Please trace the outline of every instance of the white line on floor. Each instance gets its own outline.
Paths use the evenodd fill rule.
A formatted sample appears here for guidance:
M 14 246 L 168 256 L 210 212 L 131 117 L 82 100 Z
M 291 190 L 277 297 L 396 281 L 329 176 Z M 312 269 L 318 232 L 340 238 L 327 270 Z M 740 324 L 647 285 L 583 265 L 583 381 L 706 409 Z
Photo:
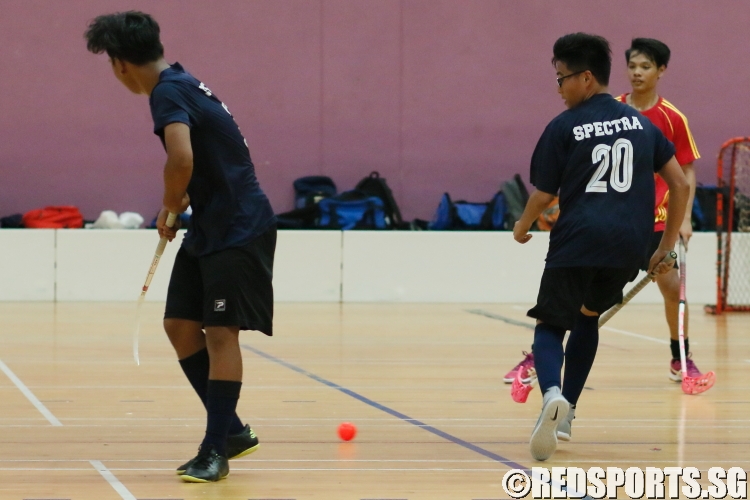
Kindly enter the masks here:
M 99 461 L 91 460 L 91 464 L 113 488 L 120 496 L 124 500 L 137 500 L 135 496 L 129 492 L 127 488 Z
M 1 359 L 0 362 L 0 368 L 22 393 L 53 426 L 61 426 L 63 425 L 39 400 L 7 366 Z
M 604 326 L 600 329 L 610 331 L 621 334 L 638 338 L 662 344 L 670 345 L 669 341 L 648 336 L 627 331 L 613 328 Z

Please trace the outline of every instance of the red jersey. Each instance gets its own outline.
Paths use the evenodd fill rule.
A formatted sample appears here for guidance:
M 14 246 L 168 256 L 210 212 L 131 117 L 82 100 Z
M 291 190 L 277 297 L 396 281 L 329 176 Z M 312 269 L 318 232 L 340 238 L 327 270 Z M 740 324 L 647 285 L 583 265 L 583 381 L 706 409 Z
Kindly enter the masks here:
M 646 117 L 674 144 L 676 151 L 675 155 L 676 159 L 681 166 L 691 163 L 700 157 L 686 118 L 677 108 L 663 97 L 659 97 L 658 102 L 652 107 L 640 113 Z M 655 203 L 655 225 L 654 232 L 663 231 L 665 227 L 669 195 L 667 183 L 660 176 L 655 175 L 656 198 Z M 626 104 L 627 93 L 615 98 Z

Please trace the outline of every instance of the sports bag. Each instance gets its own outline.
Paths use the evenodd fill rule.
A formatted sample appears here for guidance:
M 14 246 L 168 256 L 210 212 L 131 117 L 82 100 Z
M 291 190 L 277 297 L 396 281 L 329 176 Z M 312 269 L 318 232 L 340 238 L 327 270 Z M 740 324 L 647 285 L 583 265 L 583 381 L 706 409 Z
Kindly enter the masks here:
M 83 228 L 83 217 L 78 208 L 74 206 L 50 206 L 42 209 L 37 209 L 27 212 L 23 217 L 23 225 L 27 228 L 52 228 L 56 229 L 65 228 Z
M 433 230 L 501 230 L 505 228 L 506 209 L 505 198 L 502 192 L 498 192 L 489 202 L 477 203 L 462 201 L 453 202 L 448 193 L 444 193 L 434 217 L 428 225 L 428 229 Z
M 356 185 L 355 189 L 360 191 L 370 196 L 374 196 L 379 198 L 383 201 L 386 223 L 387 228 L 398 228 L 404 226 L 400 210 L 386 181 L 377 171 L 373 171 Z
M 296 179 L 293 183 L 295 194 L 295 209 L 304 208 L 313 205 L 322 199 L 328 197 L 337 195 L 337 189 L 335 184 L 331 178 L 326 176 L 307 176 Z
M 343 192 L 336 196 L 323 199 L 318 202 L 319 216 L 317 226 L 321 228 L 346 230 L 355 229 L 386 229 L 386 224 L 383 200 L 377 197 L 371 196 L 357 190 Z
M 505 199 L 507 208 L 505 228 L 512 231 L 516 221 L 518 221 L 523 213 L 527 202 L 529 198 L 529 194 L 520 175 L 516 173 L 511 180 L 503 183 L 502 189 Z

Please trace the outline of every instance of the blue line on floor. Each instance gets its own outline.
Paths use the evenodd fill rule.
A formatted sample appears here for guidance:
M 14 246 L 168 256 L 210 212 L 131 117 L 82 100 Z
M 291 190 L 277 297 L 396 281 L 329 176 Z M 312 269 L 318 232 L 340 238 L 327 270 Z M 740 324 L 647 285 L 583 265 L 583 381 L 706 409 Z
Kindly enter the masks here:
M 466 312 L 473 314 L 484 316 L 490 318 L 499 320 L 511 325 L 518 326 L 526 328 L 533 330 L 535 329 L 535 324 L 530 323 L 517 320 L 500 315 L 488 312 L 481 309 L 474 309 L 470 310 L 466 310 Z
M 283 366 L 356 399 L 372 407 L 382 411 L 433 434 L 505 465 L 512 469 L 530 470 L 528 468 L 499 455 L 456 437 L 434 427 L 412 418 L 404 414 L 368 398 L 358 393 L 327 380 L 306 370 L 262 351 L 246 344 L 242 344 L 242 348 L 246 349 L 268 360 Z

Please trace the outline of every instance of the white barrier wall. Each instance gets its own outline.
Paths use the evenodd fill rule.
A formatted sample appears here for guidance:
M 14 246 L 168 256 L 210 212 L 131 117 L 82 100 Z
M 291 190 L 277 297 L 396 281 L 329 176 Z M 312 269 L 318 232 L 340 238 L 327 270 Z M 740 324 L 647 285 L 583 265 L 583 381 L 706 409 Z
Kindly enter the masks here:
M 0 301 L 50 301 L 55 299 L 55 230 L 1 229 L 0 234 Z
M 138 299 L 147 275 L 159 240 L 158 233 L 153 230 L 59 230 L 57 238 L 57 301 L 134 301 Z M 147 301 L 165 301 L 171 269 L 183 234 L 181 232 L 174 241 L 167 245 L 146 296 Z
M 339 302 L 341 298 L 342 246 L 342 231 L 279 231 L 274 262 L 274 278 L 273 283 L 275 300 L 279 302 Z
M 57 244 L 57 301 L 135 301 L 139 295 L 151 264 L 158 241 L 156 230 L 59 230 Z M 274 269 L 274 293 L 277 301 L 340 302 L 342 237 L 341 231 L 279 231 Z M 184 233 L 181 232 L 176 239 L 167 246 L 146 296 L 147 301 L 165 301 L 171 269 Z
M 529 302 L 536 299 L 536 291 L 542 274 L 548 242 L 548 233 L 534 233 L 533 240 L 525 245 L 516 243 L 509 232 L 370 232 L 351 231 L 344 233 L 343 284 L 343 302 Z
M 535 301 L 548 244 L 548 233 L 537 233 L 525 246 L 515 243 L 510 232 L 279 231 L 274 270 L 274 289 L 277 302 L 487 302 L 530 303 Z M 136 301 L 159 240 L 154 230 L 9 230 L 0 230 L 0 300 L 119 301 Z M 696 233 L 691 241 L 688 264 L 688 299 L 695 303 L 715 303 L 715 278 L 716 238 L 714 233 Z M 164 301 L 171 269 L 181 235 L 168 245 L 148 293 L 147 301 Z M 633 302 L 658 303 L 662 300 L 657 287 L 651 284 L 635 298 Z

